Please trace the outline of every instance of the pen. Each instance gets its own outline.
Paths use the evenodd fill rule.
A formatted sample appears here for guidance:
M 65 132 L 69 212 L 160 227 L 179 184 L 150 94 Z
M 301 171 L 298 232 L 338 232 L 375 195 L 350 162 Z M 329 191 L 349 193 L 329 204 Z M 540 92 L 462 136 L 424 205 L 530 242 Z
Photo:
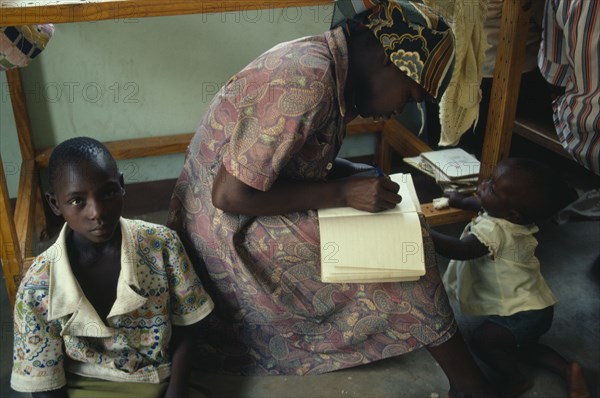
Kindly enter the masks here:
M 376 173 L 377 177 L 380 177 L 385 176 L 385 175 L 381 169 L 375 164 L 374 163 L 373 167 Z

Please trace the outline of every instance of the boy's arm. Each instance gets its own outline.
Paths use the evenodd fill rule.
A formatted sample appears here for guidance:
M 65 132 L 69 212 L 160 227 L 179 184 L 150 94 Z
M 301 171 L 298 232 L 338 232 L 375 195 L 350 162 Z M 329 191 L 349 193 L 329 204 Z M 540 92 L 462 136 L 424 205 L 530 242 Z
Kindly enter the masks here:
M 477 258 L 485 255 L 489 253 L 489 248 L 479 241 L 474 235 L 470 234 L 461 239 L 445 235 L 432 229 L 431 234 L 434 244 L 436 252 L 446 258 L 460 260 L 465 260 Z
M 172 358 L 170 382 L 165 393 L 165 398 L 171 398 L 188 397 L 189 393 L 189 383 L 191 362 L 192 358 L 193 338 L 193 326 L 173 326 L 173 330 L 171 354 Z
M 32 393 L 32 398 L 68 398 L 68 395 L 66 387 L 62 387 L 62 388 L 55 390 L 40 392 L 38 392 Z
M 11 388 L 17 391 L 32 393 L 34 397 L 67 397 L 66 378 L 63 366 L 63 359 L 66 355 L 58 323 L 48 321 L 48 289 L 40 288 L 42 279 L 37 277 L 48 275 L 44 265 L 34 262 L 22 281 L 16 296 L 13 314 L 13 330 L 14 334 L 13 343 L 13 367 L 11 377 Z
M 164 251 L 164 258 L 166 262 L 167 273 L 172 276 L 168 278 L 170 291 L 172 334 L 169 346 L 171 361 L 171 377 L 165 394 L 166 398 L 189 397 L 189 382 L 194 341 L 197 329 L 196 325 L 212 311 L 214 304 L 204 289 L 175 231 L 167 229 Z

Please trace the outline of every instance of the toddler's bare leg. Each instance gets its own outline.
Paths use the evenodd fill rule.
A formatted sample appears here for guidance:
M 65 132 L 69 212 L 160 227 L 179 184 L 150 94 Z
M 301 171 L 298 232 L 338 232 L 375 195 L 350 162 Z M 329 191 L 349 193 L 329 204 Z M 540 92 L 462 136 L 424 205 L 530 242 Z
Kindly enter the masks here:
M 567 376 L 567 381 L 569 388 L 570 398 L 589 398 L 590 394 L 587 382 L 585 378 L 583 370 L 580 364 L 576 362 L 571 362 L 568 367 Z
M 453 337 L 441 345 L 427 348 L 430 353 L 438 363 L 446 375 L 449 381 L 450 387 L 449 397 L 494 397 L 498 396 L 493 387 L 476 363 L 462 337 L 461 333 L 457 332 Z
M 471 340 L 471 346 L 479 358 L 500 374 L 501 378 L 505 379 L 504 392 L 505 396 L 510 397 L 515 397 L 530 389 L 533 385 L 532 380 L 521 371 L 518 365 L 516 353 L 517 341 L 511 332 L 507 329 L 491 322 L 486 321 L 474 330 Z
M 570 398 L 588 398 L 590 395 L 588 386 L 584 374 L 583 370 L 580 364 L 576 362 L 569 362 L 562 356 L 552 348 L 543 344 L 536 344 L 519 350 L 519 356 L 522 360 L 535 366 L 547 369 L 562 377 L 567 383 L 569 390 Z

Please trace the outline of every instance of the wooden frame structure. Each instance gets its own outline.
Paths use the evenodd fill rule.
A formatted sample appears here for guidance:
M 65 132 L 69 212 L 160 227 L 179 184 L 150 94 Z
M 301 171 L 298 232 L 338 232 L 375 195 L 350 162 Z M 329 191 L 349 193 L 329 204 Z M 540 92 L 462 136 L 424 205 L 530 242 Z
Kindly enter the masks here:
M 36 151 L 31 134 L 31 128 L 19 71 L 11 70 L 6 73 L 22 158 L 22 164 L 16 205 L 13 217 L 2 161 L 0 157 L 0 254 L 9 297 L 13 303 L 22 272 L 33 262 L 32 246 L 34 230 L 44 234 L 45 225 L 38 173 L 39 168 L 46 166 L 51 149 Z M 84 2 L 73 0 L 54 1 L 46 3 L 23 0 L 10 1 L 0 0 L 0 26 L 18 25 L 40 23 L 64 23 L 189 14 L 225 12 L 274 8 L 332 5 L 332 0 L 263 0 L 256 2 L 244 0 L 92 0 Z M 480 178 L 487 177 L 497 162 L 508 155 L 515 116 L 517 99 L 521 75 L 521 66 L 525 51 L 525 41 L 518 38 L 526 37 L 530 13 L 529 0 L 505 0 L 489 115 L 485 135 Z M 375 131 L 381 134 L 375 159 L 385 171 L 390 171 L 391 151 L 397 151 L 403 156 L 412 156 L 431 149 L 395 120 L 377 123 L 361 121 L 348 126 L 348 135 Z M 193 134 L 181 134 L 158 137 L 125 140 L 106 143 L 116 159 L 127 159 L 184 152 Z M 472 217 L 472 213 L 453 209 L 441 211 L 434 210 L 431 204 L 422 204 L 427 221 L 433 226 L 466 220 Z

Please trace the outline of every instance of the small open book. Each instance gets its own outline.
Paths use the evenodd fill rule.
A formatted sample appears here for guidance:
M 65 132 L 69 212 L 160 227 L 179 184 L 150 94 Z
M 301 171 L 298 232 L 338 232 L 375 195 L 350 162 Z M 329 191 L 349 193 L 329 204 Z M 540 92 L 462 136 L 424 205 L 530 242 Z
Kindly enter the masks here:
M 343 283 L 393 282 L 416 280 L 425 273 L 422 232 L 419 218 L 420 206 L 410 174 L 394 174 L 389 177 L 400 185 L 399 193 L 402 197 L 402 202 L 393 209 L 377 213 L 370 213 L 347 207 L 318 210 L 318 215 L 320 226 L 321 252 L 321 278 L 322 282 Z
M 476 180 L 479 174 L 480 168 L 480 162 L 472 155 L 460 148 L 450 148 L 446 149 L 421 153 L 420 156 L 431 168 L 435 174 L 436 180 L 463 180 L 467 179 Z

